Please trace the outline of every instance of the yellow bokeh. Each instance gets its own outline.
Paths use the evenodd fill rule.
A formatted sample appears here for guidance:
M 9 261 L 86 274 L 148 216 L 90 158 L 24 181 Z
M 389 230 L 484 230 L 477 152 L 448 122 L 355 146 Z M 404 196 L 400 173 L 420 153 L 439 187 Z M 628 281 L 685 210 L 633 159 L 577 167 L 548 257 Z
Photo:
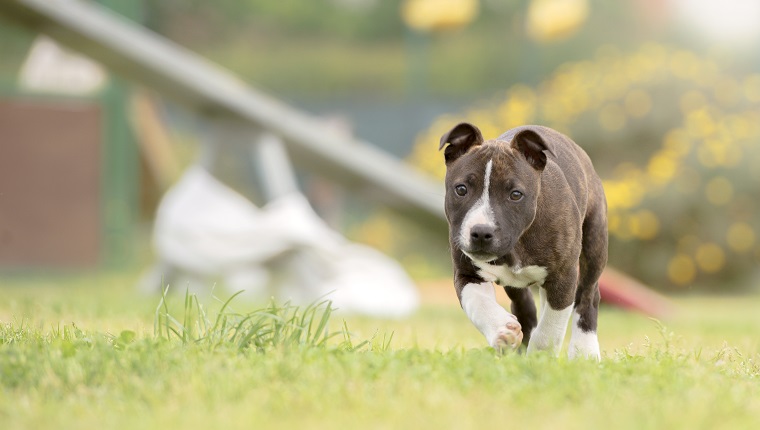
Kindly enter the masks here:
M 638 205 L 644 197 L 645 189 L 642 184 L 635 180 L 623 180 L 621 181 L 603 181 L 603 185 L 607 199 L 608 207 L 611 211 L 619 209 L 629 209 Z
M 616 234 L 620 229 L 622 221 L 621 215 L 617 213 L 610 213 L 608 217 L 608 228 L 609 232 Z
M 745 139 L 750 137 L 754 134 L 752 128 L 753 120 L 746 118 L 741 115 L 729 115 L 724 119 L 725 126 L 733 137 L 735 139 Z
M 694 261 L 688 255 L 682 254 L 676 254 L 668 263 L 667 271 L 669 280 L 677 285 L 684 286 L 694 281 L 696 274 L 696 267 Z
M 724 77 L 715 84 L 714 91 L 714 97 L 723 107 L 731 107 L 735 105 L 740 101 L 742 93 L 742 89 L 738 82 L 734 79 L 729 77 Z
M 660 231 L 660 221 L 656 214 L 648 209 L 644 209 L 637 212 L 634 216 L 636 223 L 635 227 L 632 228 L 634 235 L 640 239 L 647 240 L 654 239 Z
M 536 110 L 536 97 L 532 90 L 528 87 L 523 85 L 519 85 L 509 91 L 507 99 L 498 109 L 498 116 L 505 129 L 512 128 L 521 125 L 532 123 Z
M 706 109 L 697 109 L 689 112 L 686 116 L 686 127 L 691 135 L 701 138 L 706 138 L 711 136 L 716 132 L 717 128 L 716 122 L 710 112 Z
M 607 139 L 610 151 L 614 151 L 615 139 L 621 136 L 628 140 L 636 135 L 634 119 L 648 116 L 663 103 L 673 115 L 682 115 L 680 124 L 674 123 L 661 139 L 659 148 L 652 148 L 651 143 L 642 141 L 642 148 L 649 152 L 648 157 L 619 162 L 605 177 L 603 184 L 608 202 L 610 235 L 621 240 L 651 240 L 659 236 L 673 239 L 674 234 L 687 234 L 689 247 L 678 245 L 681 257 L 675 260 L 669 276 L 682 284 L 690 282 L 696 274 L 689 275 L 689 260 L 694 271 L 711 271 L 720 257 L 709 259 L 710 252 L 751 252 L 756 243 L 756 234 L 746 223 L 727 228 L 724 248 L 720 251 L 701 243 L 698 224 L 684 224 L 678 233 L 671 231 L 676 220 L 664 218 L 665 213 L 684 215 L 682 205 L 705 200 L 713 205 L 730 208 L 725 224 L 735 221 L 739 210 L 734 202 L 739 192 L 729 169 L 747 168 L 749 177 L 760 181 L 760 157 L 752 156 L 756 150 L 751 147 L 760 135 L 760 109 L 744 109 L 747 101 L 760 102 L 760 73 L 740 79 L 723 73 L 715 62 L 686 51 L 676 51 L 657 44 L 648 44 L 631 54 L 624 54 L 615 45 L 604 45 L 598 49 L 594 59 L 563 64 L 551 77 L 535 87 L 516 85 L 509 89 L 500 104 L 468 110 L 463 117 L 447 118 L 447 128 L 464 119 L 481 127 L 486 138 L 491 138 L 512 127 L 527 123 L 539 123 L 564 131 L 572 137 L 579 127 L 594 128 L 585 121 L 598 121 L 597 133 Z M 431 155 L 439 137 L 446 129 L 437 122 L 419 139 L 428 141 L 425 151 L 414 151 L 415 164 L 442 178 L 444 169 L 442 158 Z M 678 199 L 674 210 L 661 210 L 664 198 Z M 664 86 L 670 86 L 675 92 L 657 93 Z M 723 109 L 743 109 L 732 113 Z
M 627 113 L 631 116 L 637 118 L 647 115 L 652 110 L 652 98 L 648 93 L 639 89 L 629 92 L 624 102 Z
M 736 222 L 729 227 L 726 238 L 729 248 L 738 253 L 744 253 L 751 250 L 756 240 L 754 229 L 749 224 L 742 222 Z
M 571 34 L 584 23 L 588 15 L 589 8 L 587 0 L 532 0 L 529 5 L 526 17 L 528 34 L 533 38 L 540 41 L 547 41 L 561 38 Z
M 694 194 L 700 189 L 702 177 L 696 169 L 684 166 L 680 168 L 675 181 L 675 186 L 677 191 L 683 194 Z
M 608 227 L 609 231 L 615 235 L 618 239 L 625 241 L 630 240 L 634 238 L 633 233 L 631 230 L 631 226 L 630 217 L 623 214 L 617 213 L 613 213 L 608 222 Z
M 680 99 L 680 103 L 679 103 L 682 113 L 687 114 L 692 111 L 702 109 L 708 104 L 705 96 L 700 91 L 696 90 L 690 90 L 683 94 Z
M 615 177 L 622 178 L 630 180 L 640 180 L 643 175 L 641 171 L 637 165 L 631 162 L 624 162 L 626 161 L 620 163 L 615 167 L 614 174 Z
M 715 152 L 704 142 L 698 146 L 697 151 L 697 157 L 701 165 L 707 168 L 712 169 L 718 167 L 718 163 L 715 157 Z
M 613 100 L 622 99 L 627 92 L 631 83 L 619 67 L 615 67 L 614 69 L 608 73 L 603 74 L 601 81 L 601 85 L 597 88 L 597 91 L 603 89 L 606 100 Z M 615 65 L 619 66 L 619 63 Z
M 719 206 L 725 205 L 733 199 L 734 193 L 733 185 L 731 183 L 726 177 L 719 176 L 710 180 L 705 187 L 705 195 L 708 201 L 713 204 Z
M 673 75 L 680 79 L 693 81 L 697 79 L 699 74 L 700 66 L 698 57 L 693 52 L 683 51 L 678 51 L 671 56 L 670 65 L 671 71 Z
M 664 151 L 660 151 L 651 157 L 648 165 L 647 172 L 649 176 L 656 185 L 664 185 L 672 179 L 676 173 L 678 166 L 678 159 L 676 153 L 665 150 Z
M 697 264 L 702 271 L 706 273 L 715 273 L 721 270 L 725 264 L 725 254 L 722 248 L 716 244 L 712 243 L 701 244 L 697 249 L 695 257 Z
M 679 252 L 683 254 L 690 254 L 694 252 L 700 244 L 699 238 L 695 235 L 691 234 L 687 234 L 679 239 L 677 244 Z
M 601 109 L 598 116 L 600 125 L 605 129 L 611 131 L 616 131 L 622 129 L 626 123 L 626 116 L 625 111 L 619 104 L 608 104 Z
M 760 74 L 755 74 L 746 78 L 744 82 L 743 89 L 745 97 L 751 102 L 756 103 L 760 102 Z
M 650 240 L 656 237 L 660 228 L 660 222 L 657 216 L 651 210 L 640 210 L 633 214 L 629 219 L 629 228 L 632 235 L 638 239 L 645 240 Z
M 740 163 L 743 151 L 738 145 L 731 141 L 725 139 L 711 138 L 707 138 L 700 146 L 697 153 L 701 164 L 711 168 L 720 166 L 729 167 L 734 167 Z
M 661 69 L 665 68 L 668 62 L 669 52 L 664 46 L 654 43 L 648 43 L 641 46 L 641 48 L 631 56 L 632 61 L 638 64 L 640 64 L 642 69 L 645 73 L 639 73 L 637 76 L 641 78 L 656 75 Z
M 479 11 L 479 0 L 406 0 L 401 7 L 401 16 L 407 26 L 419 31 L 430 31 L 461 27 L 470 23 L 477 15 Z
M 668 131 L 663 140 L 663 147 L 673 152 L 680 157 L 682 157 L 689 153 L 692 147 L 692 143 L 687 134 L 683 129 L 678 128 Z

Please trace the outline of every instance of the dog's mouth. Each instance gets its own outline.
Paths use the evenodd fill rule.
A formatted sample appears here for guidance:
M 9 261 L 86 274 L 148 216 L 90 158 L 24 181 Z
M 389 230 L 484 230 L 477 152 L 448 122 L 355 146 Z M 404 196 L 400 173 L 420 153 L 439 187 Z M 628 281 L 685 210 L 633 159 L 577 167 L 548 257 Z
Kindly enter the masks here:
M 507 264 L 508 256 L 506 255 L 504 256 L 498 257 L 486 262 L 490 265 L 497 266 Z
M 515 259 L 513 255 L 509 253 L 499 256 L 493 254 L 478 252 L 465 252 L 465 255 L 469 258 L 474 262 L 481 265 L 486 264 L 493 266 L 499 266 L 506 265 L 511 266 L 515 264 Z
M 483 263 L 491 265 L 498 266 L 504 264 L 508 256 L 496 256 L 492 254 L 479 252 L 465 252 L 466 256 L 472 260 L 479 263 Z

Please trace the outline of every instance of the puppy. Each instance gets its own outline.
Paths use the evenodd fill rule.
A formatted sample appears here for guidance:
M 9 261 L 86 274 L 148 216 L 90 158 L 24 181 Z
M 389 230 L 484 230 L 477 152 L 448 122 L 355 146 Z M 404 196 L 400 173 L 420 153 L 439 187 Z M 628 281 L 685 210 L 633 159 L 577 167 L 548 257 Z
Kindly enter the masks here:
M 599 295 L 598 280 L 606 264 L 608 245 L 606 200 L 602 184 L 587 154 L 569 138 L 550 128 L 539 126 L 524 126 L 511 129 L 495 139 L 485 141 L 479 129 L 470 123 L 460 123 L 441 137 L 439 150 L 444 149 L 446 169 L 445 211 L 449 226 L 449 237 L 454 270 L 454 285 L 463 310 L 493 348 L 502 351 L 527 345 L 527 352 L 549 351 L 558 356 L 561 349 L 568 322 L 572 314 L 572 330 L 568 352 L 569 358 L 582 357 L 600 360 L 597 326 Z M 497 303 L 492 282 L 502 287 L 511 300 L 511 314 Z M 539 292 L 539 320 L 530 287 L 537 287 Z

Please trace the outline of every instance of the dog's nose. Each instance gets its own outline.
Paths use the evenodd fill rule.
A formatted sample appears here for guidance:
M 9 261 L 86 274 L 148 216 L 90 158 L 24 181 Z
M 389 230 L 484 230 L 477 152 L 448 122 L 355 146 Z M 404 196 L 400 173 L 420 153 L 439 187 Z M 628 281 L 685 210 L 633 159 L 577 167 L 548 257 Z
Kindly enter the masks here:
M 478 224 L 473 226 L 470 232 L 471 241 L 471 245 L 475 248 L 481 248 L 489 246 L 493 241 L 495 229 L 494 227 L 486 224 Z

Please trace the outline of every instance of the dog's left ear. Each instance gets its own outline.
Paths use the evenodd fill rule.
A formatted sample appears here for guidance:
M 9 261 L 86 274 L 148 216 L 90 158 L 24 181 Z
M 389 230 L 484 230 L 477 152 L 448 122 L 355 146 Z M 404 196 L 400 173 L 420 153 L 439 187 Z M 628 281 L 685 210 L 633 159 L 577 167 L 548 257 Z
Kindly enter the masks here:
M 464 122 L 457 125 L 441 137 L 440 142 L 439 150 L 443 149 L 446 144 L 449 143 L 444 152 L 445 161 L 447 165 L 467 152 L 471 147 L 482 144 L 484 140 L 480 131 L 477 127 L 469 123 Z
M 541 171 L 545 168 L 547 161 L 547 157 L 544 151 L 551 151 L 541 136 L 533 130 L 528 129 L 522 131 L 515 135 L 512 141 L 512 147 L 520 152 L 535 169 Z

